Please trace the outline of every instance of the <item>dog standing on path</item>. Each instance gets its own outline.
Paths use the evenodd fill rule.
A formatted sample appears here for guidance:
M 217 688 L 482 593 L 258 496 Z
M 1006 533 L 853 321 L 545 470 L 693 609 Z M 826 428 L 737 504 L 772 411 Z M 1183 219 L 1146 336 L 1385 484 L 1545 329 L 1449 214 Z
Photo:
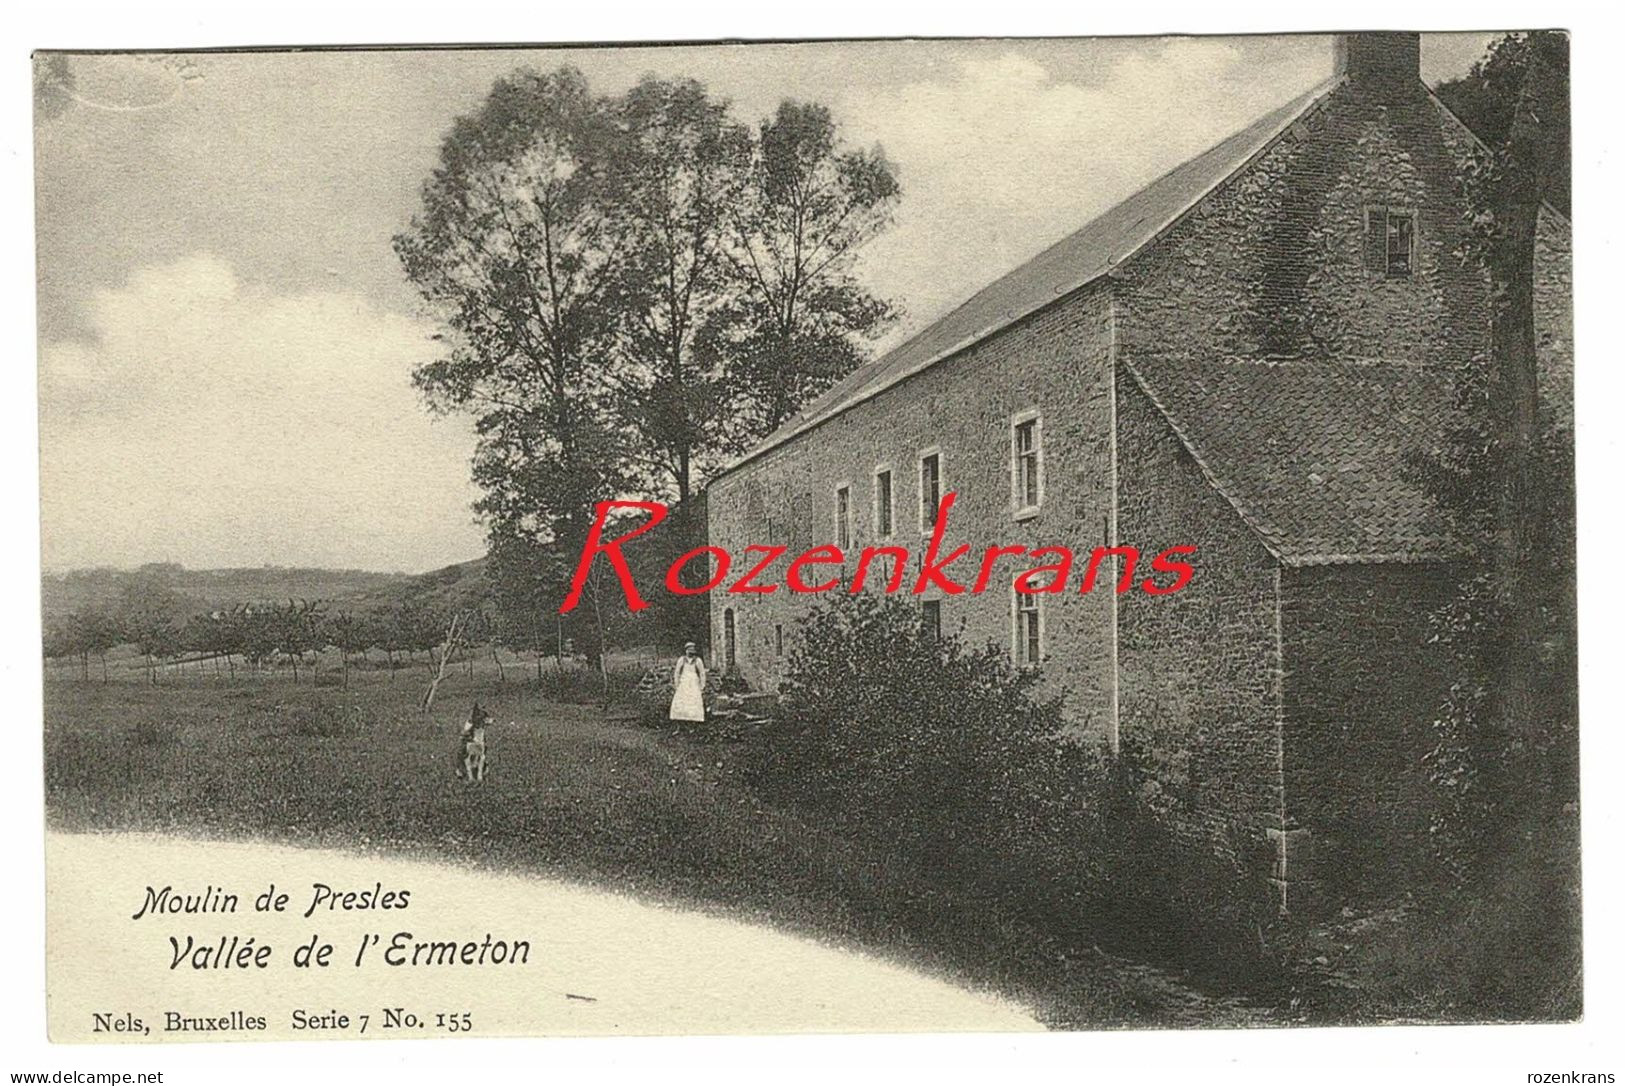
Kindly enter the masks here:
M 487 752 L 485 730 L 490 722 L 490 715 L 475 701 L 469 717 L 462 725 L 458 752 L 459 760 L 458 777 L 470 783 L 482 782 L 486 774 Z

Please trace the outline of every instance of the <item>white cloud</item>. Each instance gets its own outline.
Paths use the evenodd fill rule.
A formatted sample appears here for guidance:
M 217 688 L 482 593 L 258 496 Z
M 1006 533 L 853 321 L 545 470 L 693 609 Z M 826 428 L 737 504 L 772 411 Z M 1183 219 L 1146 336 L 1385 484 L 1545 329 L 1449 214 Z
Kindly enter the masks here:
M 480 533 L 471 523 L 467 460 L 473 443 L 466 423 L 428 418 L 408 381 L 412 367 L 432 356 L 431 329 L 342 290 L 279 295 L 245 285 L 229 262 L 201 253 L 169 264 L 140 268 L 118 289 L 98 292 L 89 306 L 92 339 L 47 343 L 41 357 L 43 550 L 46 568 L 175 560 L 195 567 L 256 563 L 334 565 L 417 570 L 471 557 L 480 551 Z
M 1312 86 L 1331 71 L 1329 37 L 1278 37 L 819 43 L 638 50 L 247 53 L 188 58 L 202 79 L 156 63 L 87 60 L 79 104 L 36 131 L 40 316 L 49 337 L 42 351 L 45 561 L 52 567 L 171 558 L 193 565 L 308 562 L 418 569 L 478 553 L 480 533 L 468 523 L 470 433 L 461 422 L 430 423 L 406 381 L 413 365 L 430 356 L 426 327 L 401 315 L 414 303 L 388 242 L 417 206 L 419 184 L 454 113 L 476 107 L 496 76 L 520 65 L 580 64 L 598 91 L 620 91 L 644 71 L 699 77 L 750 120 L 768 114 L 783 95 L 827 102 L 853 142 L 883 144 L 905 184 L 898 224 L 862 254 L 862 273 L 873 289 L 908 306 L 907 334 L 1174 165 Z M 1431 79 L 1463 67 L 1482 50 L 1484 35 L 1424 39 Z
M 1173 38 L 1109 49 L 1086 82 L 1057 79 L 1040 59 L 1014 50 L 993 57 L 962 60 L 937 77 L 875 92 L 857 91 L 845 98 L 839 111 L 854 139 L 879 141 L 898 167 L 905 194 L 895 227 L 864 254 L 865 275 L 883 294 L 908 300 L 914 329 L 1164 172 L 1229 135 L 1328 76 L 1330 57 L 1322 42 L 1306 41 L 1302 49 L 1276 49 L 1263 57 L 1229 39 Z

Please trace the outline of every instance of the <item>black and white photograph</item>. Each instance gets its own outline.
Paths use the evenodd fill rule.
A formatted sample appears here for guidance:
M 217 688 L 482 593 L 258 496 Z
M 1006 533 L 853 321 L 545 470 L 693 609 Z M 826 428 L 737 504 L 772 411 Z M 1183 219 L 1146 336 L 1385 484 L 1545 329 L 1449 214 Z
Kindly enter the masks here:
M 43 719 L 14 721 L 43 759 L 44 1025 L 57 1066 L 101 1046 L 429 1039 L 451 1051 L 494 1037 L 1225 1032 L 1232 1036 L 1577 1025 L 1590 1017 L 1592 897 L 1582 894 L 1578 514 L 1608 495 L 1576 484 L 1576 390 L 1606 358 L 1574 359 L 1575 212 L 1569 28 L 1291 30 L 1276 33 L 669 40 L 317 45 L 239 40 L 208 48 L 78 48 L 70 37 L 30 43 L 38 426 L 39 626 L 16 671 L 40 687 Z M 1507 1081 L 1614 1082 L 1612 1060 L 1571 1061 L 1507 1064 Z M 150 1047 L 116 1067 L 167 1066 Z

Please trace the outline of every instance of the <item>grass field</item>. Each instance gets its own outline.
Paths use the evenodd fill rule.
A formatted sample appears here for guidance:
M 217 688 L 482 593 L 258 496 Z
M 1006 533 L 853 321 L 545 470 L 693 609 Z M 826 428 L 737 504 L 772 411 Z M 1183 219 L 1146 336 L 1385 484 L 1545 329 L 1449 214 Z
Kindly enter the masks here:
M 134 677 L 106 682 L 53 676 L 44 689 L 47 802 L 51 825 L 63 829 L 134 829 L 264 839 L 398 853 L 569 877 L 595 885 L 729 913 L 858 947 L 1019 999 L 1055 1025 L 1250 1024 L 1262 1014 L 1234 1000 L 1206 996 L 1165 973 L 1090 950 L 1062 952 L 900 861 L 762 804 L 735 773 L 741 741 L 614 722 L 596 707 L 549 702 L 511 672 L 501 686 L 488 662 L 470 677 L 460 671 L 448 677 L 428 718 L 415 709 L 426 683 L 424 672 L 353 671 L 348 690 L 291 683 L 286 677 L 222 680 L 203 670 L 151 687 Z M 480 787 L 454 779 L 456 726 L 475 696 L 493 712 L 490 775 Z

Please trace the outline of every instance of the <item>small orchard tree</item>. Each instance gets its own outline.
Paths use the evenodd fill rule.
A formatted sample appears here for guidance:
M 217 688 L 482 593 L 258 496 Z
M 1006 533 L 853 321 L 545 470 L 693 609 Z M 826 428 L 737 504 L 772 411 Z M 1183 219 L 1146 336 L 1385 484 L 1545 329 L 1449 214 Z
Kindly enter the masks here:
M 103 683 L 108 681 L 107 653 L 120 644 L 121 638 L 118 622 L 112 614 L 101 608 L 93 608 L 80 613 L 76 619 L 82 649 L 87 653 L 93 653 L 99 656 Z
M 242 604 L 233 613 L 232 617 L 238 649 L 255 673 L 269 660 L 277 649 L 279 617 L 276 606 L 269 604 Z
M 80 643 L 70 619 L 56 619 L 45 622 L 43 634 L 43 653 L 46 660 L 67 660 L 81 657 Z M 88 667 L 87 663 L 81 660 L 82 666 Z
M 218 659 L 223 657 L 231 679 L 235 680 L 235 657 L 244 651 L 244 630 L 241 612 L 237 610 L 215 611 L 211 616 L 210 640 L 210 650 Z
M 108 612 L 96 607 L 87 607 L 62 618 L 47 622 L 45 630 L 44 652 L 47 659 L 73 659 L 77 661 L 82 679 L 89 679 L 89 659 L 92 654 L 101 658 L 103 681 L 107 680 L 106 653 L 120 642 L 120 633 L 117 621 Z
M 385 651 L 392 679 L 398 663 L 397 656 L 405 656 L 407 664 L 410 664 L 410 655 L 420 640 L 422 622 L 417 607 L 407 601 L 397 601 L 376 617 L 379 627 L 378 647 Z
M 180 644 L 184 651 L 191 654 L 200 662 L 212 660 L 217 678 L 221 667 L 217 650 L 218 640 L 216 632 L 217 621 L 211 613 L 197 613 L 187 618 L 180 631 Z
M 276 650 L 287 658 L 292 668 L 294 681 L 299 679 L 299 664 L 306 654 L 318 651 L 324 645 L 321 604 L 309 601 L 289 599 L 286 606 L 275 610 Z
M 443 643 L 450 616 L 441 608 L 428 601 L 409 598 L 402 603 L 396 613 L 404 649 L 409 653 L 422 652 L 426 654 L 426 667 L 432 674 L 436 668 L 435 649 Z
M 122 592 L 116 614 L 120 639 L 135 645 L 145 661 L 148 682 L 157 685 L 159 663 L 178 652 L 181 644 L 180 630 L 185 619 L 192 609 L 188 601 L 172 588 L 158 575 L 139 574 L 127 582 Z
M 323 625 L 323 639 L 340 650 L 344 686 L 348 686 L 351 659 L 353 655 L 362 654 L 374 643 L 375 631 L 367 618 L 349 611 L 338 611 L 326 616 Z

